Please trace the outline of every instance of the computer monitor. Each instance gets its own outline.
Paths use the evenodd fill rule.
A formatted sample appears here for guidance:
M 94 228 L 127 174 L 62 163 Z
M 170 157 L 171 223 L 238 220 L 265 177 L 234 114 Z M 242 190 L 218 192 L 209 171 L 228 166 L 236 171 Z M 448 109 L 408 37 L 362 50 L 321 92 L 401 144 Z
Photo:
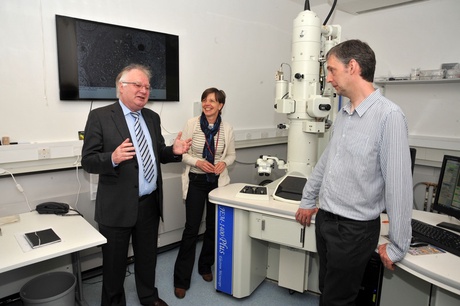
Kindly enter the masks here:
M 447 155 L 444 155 L 435 198 L 433 205 L 433 209 L 441 213 L 460 219 L 460 157 Z M 451 223 L 443 222 L 437 225 L 458 231 L 460 231 L 460 226 Z

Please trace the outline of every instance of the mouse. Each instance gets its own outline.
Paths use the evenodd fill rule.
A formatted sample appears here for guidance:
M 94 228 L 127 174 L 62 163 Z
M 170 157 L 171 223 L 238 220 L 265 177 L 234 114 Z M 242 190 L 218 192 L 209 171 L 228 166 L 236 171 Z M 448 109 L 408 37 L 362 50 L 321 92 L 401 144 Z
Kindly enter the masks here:
M 426 246 L 429 244 L 423 241 L 415 240 L 413 237 L 410 244 L 410 247 L 421 247 Z

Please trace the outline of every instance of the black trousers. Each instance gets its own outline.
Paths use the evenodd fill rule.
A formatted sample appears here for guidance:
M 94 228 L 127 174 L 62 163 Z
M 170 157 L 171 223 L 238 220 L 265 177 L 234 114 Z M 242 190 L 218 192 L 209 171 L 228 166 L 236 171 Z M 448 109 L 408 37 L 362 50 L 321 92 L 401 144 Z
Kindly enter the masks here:
M 208 193 L 217 187 L 217 180 L 212 183 L 208 182 L 205 174 L 199 174 L 189 173 L 189 187 L 185 203 L 186 207 L 186 222 L 181 241 L 179 252 L 175 263 L 174 272 L 174 286 L 178 288 L 189 289 L 194 265 L 197 240 L 200 226 L 204 210 L 206 207 L 206 229 L 204 234 L 202 247 L 198 262 L 198 273 L 202 275 L 207 274 L 212 272 L 211 268 L 214 263 L 215 231 L 215 205 L 209 202 Z
M 316 241 L 320 264 L 319 271 L 319 288 L 321 292 L 320 302 L 320 306 L 354 306 L 359 291 L 366 266 L 377 246 L 380 232 L 380 218 L 369 221 L 357 221 L 338 216 L 320 209 L 317 214 L 315 223 L 316 233 Z
M 101 305 L 108 305 L 112 306 L 117 305 L 126 305 L 126 301 L 124 289 L 124 282 L 126 274 L 127 260 L 129 243 L 131 238 L 135 261 L 134 267 L 136 287 L 137 293 L 141 304 L 152 304 L 159 299 L 158 295 L 158 291 L 155 285 L 155 278 L 157 255 L 157 247 L 159 220 L 159 206 L 157 192 L 153 192 L 150 196 L 141 198 L 139 202 L 138 217 L 136 224 L 132 227 L 110 227 L 99 224 L 99 230 L 102 235 L 106 237 L 107 243 L 102 246 L 103 258 L 103 279 Z

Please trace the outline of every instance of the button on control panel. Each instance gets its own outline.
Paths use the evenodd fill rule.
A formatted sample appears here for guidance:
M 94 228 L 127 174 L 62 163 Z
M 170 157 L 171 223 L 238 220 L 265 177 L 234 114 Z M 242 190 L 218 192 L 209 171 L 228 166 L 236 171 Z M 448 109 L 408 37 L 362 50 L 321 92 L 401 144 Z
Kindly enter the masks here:
M 240 198 L 245 198 L 255 200 L 269 200 L 269 197 L 267 187 L 263 186 L 253 185 L 245 185 L 238 193 L 236 196 Z

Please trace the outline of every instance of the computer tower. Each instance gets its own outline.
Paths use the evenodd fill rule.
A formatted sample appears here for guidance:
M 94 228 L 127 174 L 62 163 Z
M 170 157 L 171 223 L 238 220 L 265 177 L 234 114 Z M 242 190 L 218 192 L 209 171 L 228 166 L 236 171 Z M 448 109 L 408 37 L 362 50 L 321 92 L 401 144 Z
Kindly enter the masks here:
M 381 289 L 384 269 L 383 265 L 378 254 L 374 252 L 367 265 L 363 278 L 361 287 L 356 301 L 356 306 L 378 306 L 380 302 Z

